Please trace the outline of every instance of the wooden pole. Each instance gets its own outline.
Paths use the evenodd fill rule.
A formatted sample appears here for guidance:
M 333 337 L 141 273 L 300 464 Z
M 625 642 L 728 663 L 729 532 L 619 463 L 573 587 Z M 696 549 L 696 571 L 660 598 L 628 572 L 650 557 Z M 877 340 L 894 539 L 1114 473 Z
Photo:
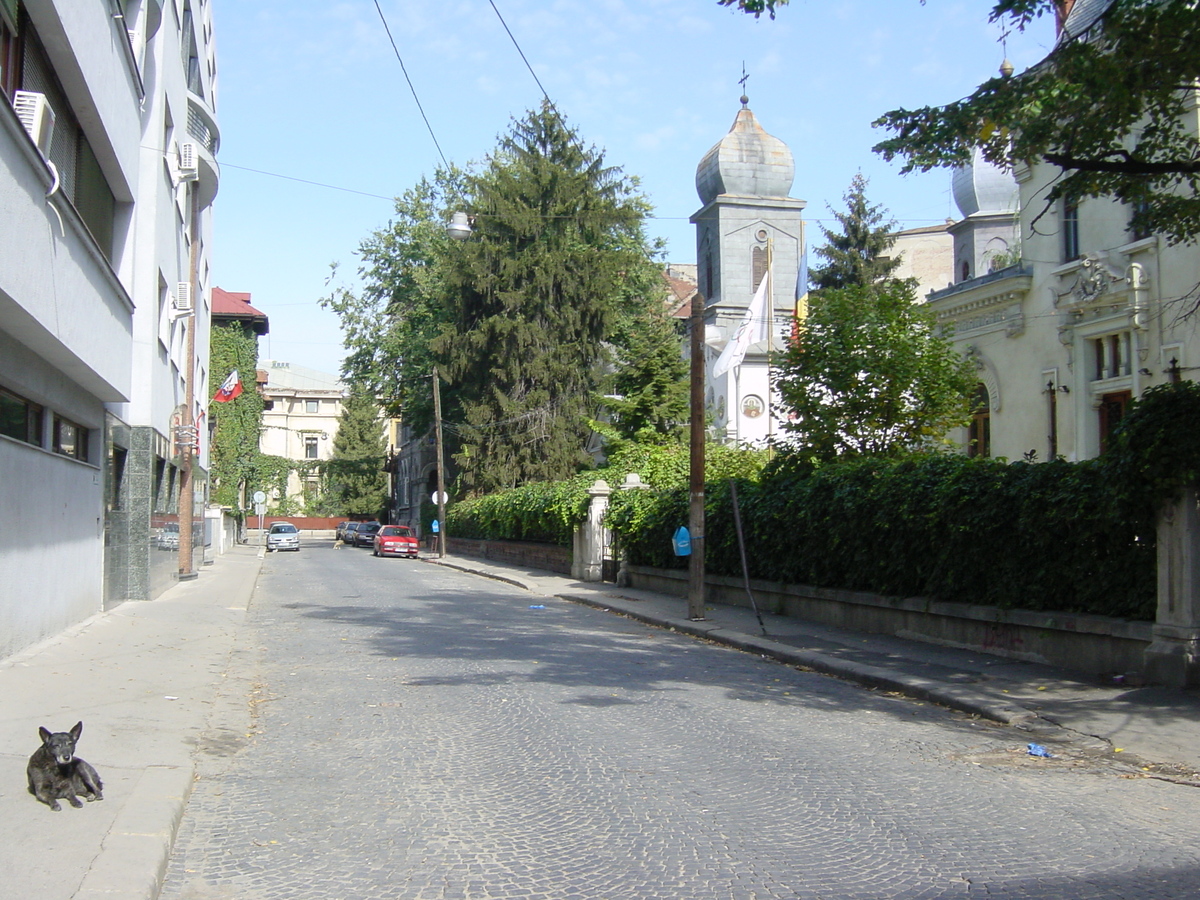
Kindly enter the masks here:
M 705 509 L 705 409 L 704 398 L 705 376 L 704 341 L 704 314 L 705 298 L 698 290 L 692 297 L 690 325 L 690 411 L 689 528 L 691 543 L 689 562 L 688 617 L 692 620 L 703 620 L 705 616 L 705 557 L 704 553 Z
M 438 538 L 438 554 L 441 559 L 445 557 L 446 538 L 444 472 L 444 450 L 440 392 L 440 379 L 437 367 L 433 371 L 433 386 L 437 463 L 437 493 L 438 523 L 439 527 Z
M 199 303 L 197 280 L 200 237 L 200 219 L 198 187 L 194 182 L 190 190 L 191 237 L 189 259 L 189 289 L 191 296 L 191 314 L 186 323 L 186 364 L 184 409 L 180 424 L 172 438 L 180 449 L 180 492 L 178 506 L 179 513 L 178 578 L 181 582 L 198 577 L 193 565 L 194 544 L 194 457 L 198 441 L 194 408 L 195 403 L 196 347 L 195 342 Z

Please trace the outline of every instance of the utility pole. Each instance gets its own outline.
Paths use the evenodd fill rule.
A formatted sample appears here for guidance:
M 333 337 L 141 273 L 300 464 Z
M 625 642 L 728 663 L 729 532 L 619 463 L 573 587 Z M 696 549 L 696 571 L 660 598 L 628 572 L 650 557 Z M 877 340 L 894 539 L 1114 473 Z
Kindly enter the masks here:
M 439 376 L 438 368 L 434 367 L 432 379 L 434 404 L 437 465 L 437 493 L 438 523 L 439 527 L 438 540 L 439 558 L 445 558 L 446 523 L 445 518 L 445 504 L 446 496 L 444 488 L 444 451 Z
M 704 315 L 705 297 L 697 290 L 692 297 L 690 325 L 690 415 L 689 519 L 690 544 L 688 595 L 688 617 L 692 620 L 703 620 L 705 616 L 705 557 L 704 553 L 705 509 L 705 419 L 704 389 L 705 385 L 704 334 Z
M 196 361 L 195 335 L 197 320 L 197 279 L 200 236 L 200 221 L 198 187 L 194 182 L 189 190 L 191 227 L 189 255 L 189 288 L 191 311 L 187 321 L 185 387 L 184 409 L 180 425 L 172 436 L 180 450 L 179 542 L 178 549 L 178 580 L 183 581 L 197 579 L 193 561 L 194 543 L 194 483 L 193 478 L 194 458 L 199 439 L 194 412 Z

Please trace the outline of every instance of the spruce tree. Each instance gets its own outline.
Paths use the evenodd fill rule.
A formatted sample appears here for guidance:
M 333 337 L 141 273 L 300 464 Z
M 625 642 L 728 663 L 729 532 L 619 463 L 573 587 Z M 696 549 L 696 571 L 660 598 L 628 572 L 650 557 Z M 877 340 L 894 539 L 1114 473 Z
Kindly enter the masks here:
M 337 434 L 334 440 L 334 455 L 325 465 L 330 488 L 340 500 L 343 515 L 380 515 L 387 506 L 387 479 L 384 471 L 385 449 L 379 404 L 369 392 L 360 388 L 352 388 L 344 403 Z
M 451 325 L 435 346 L 460 401 L 465 422 L 457 427 L 461 450 L 455 457 L 467 489 L 484 492 L 532 482 L 565 479 L 589 462 L 584 451 L 603 373 L 604 343 L 612 330 L 625 276 L 645 263 L 648 253 L 641 229 L 647 206 L 620 169 L 606 165 L 602 151 L 584 145 L 553 105 L 547 103 L 513 123 L 481 171 L 467 178 L 467 193 L 472 199 L 474 234 L 451 254 L 444 280 Z
M 892 275 L 901 261 L 884 256 L 896 242 L 892 232 L 897 224 L 882 207 L 868 203 L 865 193 L 868 180 L 859 172 L 854 177 L 848 191 L 843 196 L 847 208 L 844 213 L 828 208 L 841 226 L 840 233 L 821 227 L 827 243 L 814 252 L 827 263 L 812 268 L 810 278 L 812 286 L 817 289 L 873 285 Z

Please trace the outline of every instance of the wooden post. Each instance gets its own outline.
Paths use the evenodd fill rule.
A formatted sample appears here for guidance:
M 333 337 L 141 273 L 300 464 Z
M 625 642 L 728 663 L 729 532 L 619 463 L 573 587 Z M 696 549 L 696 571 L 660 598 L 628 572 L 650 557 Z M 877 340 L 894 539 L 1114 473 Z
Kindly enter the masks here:
M 705 408 L 704 398 L 705 376 L 704 341 L 704 315 L 705 297 L 697 290 L 692 297 L 690 325 L 690 413 L 689 528 L 691 543 L 691 552 L 689 559 L 688 617 L 692 620 L 703 620 L 705 616 L 705 556 L 704 552 L 705 508 Z
M 441 559 L 445 557 L 446 538 L 444 472 L 444 452 L 440 392 L 440 379 L 438 370 L 435 366 L 433 373 L 433 386 L 437 463 L 437 500 L 439 532 L 437 536 L 438 554 Z

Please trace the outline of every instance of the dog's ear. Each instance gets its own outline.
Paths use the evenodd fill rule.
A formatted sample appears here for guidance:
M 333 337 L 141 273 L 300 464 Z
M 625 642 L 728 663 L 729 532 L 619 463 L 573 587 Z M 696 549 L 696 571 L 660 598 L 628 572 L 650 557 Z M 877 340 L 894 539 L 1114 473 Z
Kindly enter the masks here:
M 82 733 L 83 727 L 82 721 L 80 721 L 70 730 L 70 734 L 74 740 L 78 741 Z
M 39 727 L 38 732 L 39 736 L 44 743 L 49 740 L 52 734 L 47 728 L 43 727 Z

